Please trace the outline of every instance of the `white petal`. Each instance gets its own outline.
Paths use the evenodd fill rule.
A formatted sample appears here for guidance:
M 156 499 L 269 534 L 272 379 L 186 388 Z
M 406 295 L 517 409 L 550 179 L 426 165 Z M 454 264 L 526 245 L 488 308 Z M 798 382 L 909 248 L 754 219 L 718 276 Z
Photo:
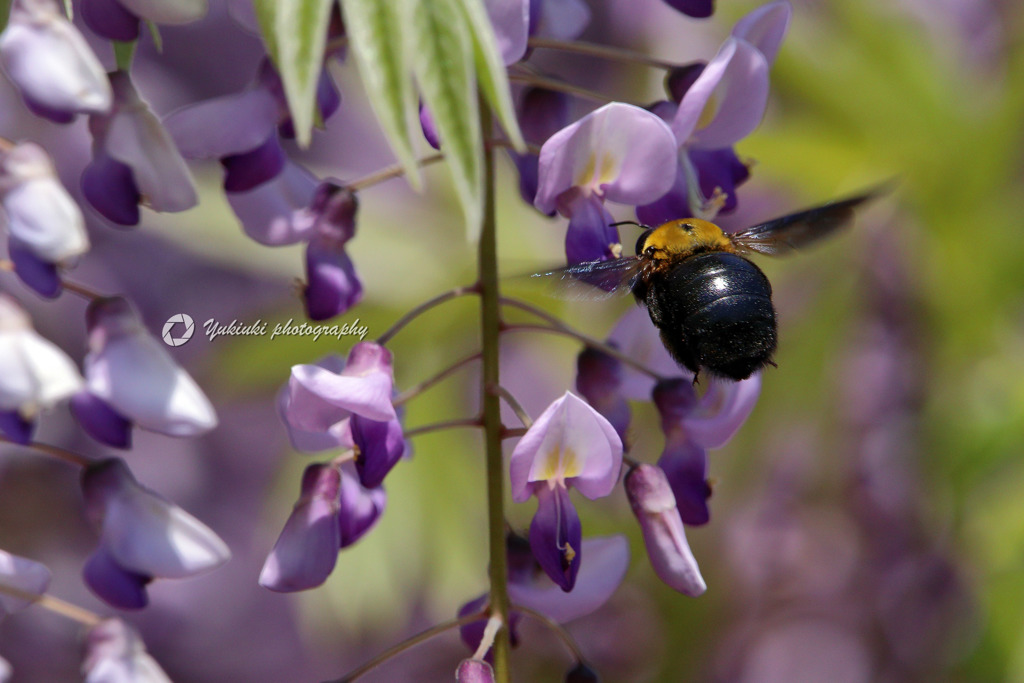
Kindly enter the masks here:
M 49 569 L 41 563 L 0 550 L 0 586 L 6 586 L 35 595 L 41 595 L 47 590 L 51 577 Z M 22 599 L 0 591 L 0 618 L 5 613 L 11 613 L 27 607 L 32 601 Z
M 10 22 L 0 37 L 0 58 L 9 76 L 30 99 L 49 108 L 61 111 L 99 113 L 109 111 L 113 98 L 105 70 L 78 30 L 62 16 L 56 3 L 48 0 L 21 0 L 14 4 Z
M 212 569 L 226 562 L 230 557 L 230 551 L 224 542 L 212 530 L 180 508 L 138 485 L 134 485 L 125 489 L 109 501 L 103 525 L 103 542 L 112 556 L 124 567 L 145 575 L 168 578 L 183 578 Z
M 75 364 L 60 348 L 37 334 L 29 325 L 27 316 L 8 297 L 0 297 L 0 410 L 22 410 L 30 413 L 39 408 L 46 408 L 78 391 L 82 386 L 82 379 Z

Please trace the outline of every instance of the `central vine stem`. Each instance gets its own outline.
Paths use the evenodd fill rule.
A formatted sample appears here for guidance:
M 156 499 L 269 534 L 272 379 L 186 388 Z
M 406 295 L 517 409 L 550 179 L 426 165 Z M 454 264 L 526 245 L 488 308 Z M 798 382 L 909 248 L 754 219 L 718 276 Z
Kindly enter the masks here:
M 510 603 L 507 590 L 507 563 L 504 514 L 504 465 L 502 451 L 503 427 L 500 414 L 499 349 L 501 328 L 496 233 L 495 185 L 493 151 L 487 148 L 484 153 L 484 204 L 478 256 L 481 309 L 482 363 L 482 415 L 485 441 L 489 543 L 490 615 L 499 617 L 502 623 L 494 642 L 494 669 L 497 683 L 508 683 L 510 676 L 509 658 L 510 642 L 508 623 Z M 491 116 L 486 104 L 481 97 L 481 124 L 484 137 L 489 136 L 491 129 Z

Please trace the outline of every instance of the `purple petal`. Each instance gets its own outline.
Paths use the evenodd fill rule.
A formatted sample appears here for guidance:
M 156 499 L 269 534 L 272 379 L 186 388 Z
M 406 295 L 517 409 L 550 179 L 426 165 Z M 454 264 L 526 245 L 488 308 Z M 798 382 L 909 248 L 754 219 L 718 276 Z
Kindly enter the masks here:
M 669 354 L 661 340 L 657 329 L 651 321 L 646 308 L 638 306 L 629 309 L 619 320 L 607 339 L 624 353 L 659 374 L 666 377 L 679 376 L 688 378 L 692 383 L 692 373 L 679 367 Z M 622 391 L 625 397 L 632 400 L 649 400 L 656 381 L 646 374 L 628 366 L 623 369 L 623 386 Z
M 524 90 L 519 102 L 518 118 L 525 141 L 534 144 L 542 144 L 569 123 L 569 99 L 567 94 L 537 87 L 529 87 Z
M 620 391 L 622 384 L 622 363 L 618 359 L 592 347 L 586 347 L 577 357 L 577 368 L 576 389 L 587 401 L 592 406 L 612 424 L 620 438 L 625 440 L 625 434 L 630 422 L 630 407 Z
M 247 192 L 279 175 L 285 168 L 287 158 L 276 134 L 272 134 L 258 147 L 250 151 L 222 158 L 221 163 L 225 169 L 224 188 L 226 192 L 233 193 Z
M 76 116 L 76 112 L 51 108 L 44 104 L 39 103 L 34 100 L 27 94 L 23 94 L 23 100 L 29 111 L 35 115 L 60 125 L 68 124 L 75 120 Z
M 385 510 L 387 498 L 385 491 L 380 487 L 369 489 L 363 486 L 353 468 L 347 464 L 342 466 L 342 473 L 340 493 L 340 505 L 338 515 L 338 523 L 340 531 L 340 547 L 344 548 L 355 543 L 373 527 Z
M 173 578 L 192 576 L 220 566 L 230 558 L 230 550 L 214 532 L 180 508 L 138 484 L 122 459 L 108 459 L 91 465 L 83 471 L 82 486 L 88 517 L 101 527 L 101 545 L 120 567 L 127 571 L 146 576 Z
M 16 410 L 0 410 L 0 432 L 8 439 L 16 443 L 26 445 L 30 444 L 35 430 L 36 424 L 34 420 L 27 420 Z
M 258 242 L 270 246 L 290 244 L 308 239 L 314 223 L 303 210 L 312 203 L 318 184 L 316 178 L 303 168 L 295 164 L 287 163 L 283 171 L 271 180 L 246 193 L 227 193 L 227 199 L 247 235 Z
M 773 62 L 784 38 L 792 15 L 792 8 L 787 0 L 780 0 L 762 6 L 754 10 L 739 20 L 733 28 L 732 35 L 748 42 L 758 49 L 765 57 L 769 64 Z
M 688 16 L 695 18 L 706 18 L 712 15 L 714 7 L 714 0 L 664 0 L 668 5 Z
M 46 592 L 51 580 L 51 572 L 46 566 L 38 562 L 0 550 L 0 584 L 34 595 L 40 596 Z M 0 620 L 4 615 L 23 610 L 35 601 L 22 598 L 0 591 Z
M 316 93 L 316 100 L 321 119 L 325 121 L 331 117 L 340 108 L 341 102 L 341 95 L 329 71 L 325 66 L 321 71 L 318 81 Z
M 485 7 L 494 31 L 497 47 L 505 65 L 510 65 L 522 59 L 526 51 L 529 25 L 530 9 L 530 0 L 485 0 Z
M 132 176 L 145 205 L 156 211 L 165 212 L 184 211 L 196 205 L 197 197 L 191 174 L 170 136 L 146 103 L 138 94 L 126 73 L 120 71 L 109 74 L 117 106 L 107 122 L 105 133 L 102 137 L 102 144 L 108 154 L 132 169 Z
M 737 205 L 736 188 L 749 178 L 749 169 L 736 155 L 732 148 L 714 150 L 692 149 L 688 151 L 690 162 L 696 171 L 701 192 L 704 197 L 711 197 L 718 191 L 725 194 L 725 201 L 719 210 L 718 214 L 728 214 L 735 210 Z M 680 176 L 685 176 L 681 171 Z
M 430 146 L 439 150 L 441 146 L 440 140 L 433 117 L 428 107 L 422 102 L 420 102 L 419 109 L 419 120 L 424 137 Z
M 260 87 L 251 89 L 185 106 L 168 115 L 163 123 L 184 157 L 200 159 L 217 158 L 249 152 L 259 147 L 275 132 L 280 116 L 278 102 L 269 91 Z
M 371 342 L 361 342 L 352 348 L 343 371 L 338 373 L 313 365 L 297 365 L 292 368 L 291 380 L 321 400 L 373 420 L 386 421 L 395 419 L 397 415 L 391 402 L 393 385 L 391 353 L 386 348 Z
M 170 683 L 170 679 L 151 656 L 146 651 L 144 644 L 136 631 L 120 619 L 107 618 L 90 628 L 86 638 L 86 651 L 81 669 L 87 683 Z
M 564 214 L 563 194 L 572 188 L 586 195 L 594 194 L 612 201 L 635 205 L 649 202 L 664 194 L 672 186 L 676 165 L 676 143 L 667 124 L 657 116 L 639 107 L 616 102 L 600 108 L 555 134 L 542 146 L 539 164 L 539 188 L 535 204 L 541 211 L 548 212 L 556 208 Z
M 405 445 L 402 427 L 397 418 L 385 422 L 372 420 L 358 415 L 353 415 L 350 424 L 353 441 L 357 449 L 356 466 L 360 481 L 365 488 L 372 489 L 380 486 L 385 477 L 405 453 Z
M 466 659 L 459 663 L 456 673 L 456 683 L 493 683 L 495 679 L 493 670 L 489 664 L 483 660 L 471 659 Z
M 315 231 L 324 237 L 328 237 L 342 244 L 354 237 L 356 229 L 355 219 L 358 208 L 357 196 L 348 188 L 326 180 L 318 186 L 307 210 L 308 218 L 314 225 Z
M 703 448 L 710 449 L 720 448 L 728 442 L 745 421 L 755 406 L 760 393 L 761 383 L 760 373 L 756 373 L 749 378 L 741 381 L 724 380 L 712 378 L 707 391 L 693 411 L 682 420 L 684 429 L 691 440 Z
M 642 464 L 633 469 L 625 478 L 624 484 L 631 507 L 640 525 L 651 564 L 657 575 L 671 588 L 695 598 L 705 592 L 706 586 L 688 543 L 673 493 L 664 473 L 658 467 Z
M 83 569 L 83 580 L 95 594 L 113 607 L 132 610 L 144 608 L 148 603 L 146 587 L 153 579 L 150 577 L 123 569 L 101 545 L 88 559 Z
M 538 7 L 534 7 L 532 1 L 530 11 L 530 34 L 564 40 L 572 40 L 579 37 L 589 23 L 591 14 L 588 4 L 582 0 L 536 0 Z
M 672 489 L 682 522 L 688 525 L 695 526 L 706 524 L 710 519 L 710 510 L 707 502 L 713 492 L 707 481 L 707 469 L 708 465 L 707 452 L 681 435 L 667 439 L 664 451 L 657 464 L 664 473 Z
M 611 225 L 614 220 L 597 197 L 582 197 L 573 202 L 568 209 L 570 217 L 566 235 L 566 257 L 569 264 L 614 258 L 620 239 L 618 228 Z
M 326 400 L 317 392 L 308 388 L 305 384 L 294 377 L 295 367 L 292 376 L 284 388 L 287 400 L 282 403 L 282 417 L 288 426 L 314 433 L 324 432 L 348 417 L 350 411 Z M 345 360 L 338 356 L 332 355 L 319 360 L 313 365 L 334 375 L 340 375 L 345 367 Z
M 10 259 L 13 263 L 15 272 L 24 283 L 45 298 L 55 298 L 61 293 L 63 286 L 56 265 L 38 258 L 29 250 L 12 238 L 8 244 L 8 251 Z
M 629 565 L 629 543 L 624 536 L 597 537 L 583 540 L 582 549 L 588 560 L 580 568 L 574 589 L 567 594 L 541 574 L 531 584 L 509 583 L 509 594 L 513 603 L 537 610 L 560 623 L 568 622 L 591 613 L 607 602 L 624 578 Z
M 89 0 L 81 5 L 80 11 L 85 24 L 96 34 L 109 40 L 115 41 L 130 42 L 136 40 L 139 35 L 139 18 L 127 10 L 116 0 Z
M 706 66 L 706 62 L 698 61 L 673 68 L 667 75 L 665 79 L 665 88 L 674 103 L 678 104 L 700 76 Z M 671 111 L 672 116 L 664 120 L 670 121 L 674 118 L 676 109 L 674 106 Z M 663 115 L 661 111 L 656 111 L 652 108 L 654 112 Z
M 563 591 L 570 592 L 574 587 L 581 560 L 581 525 L 575 509 L 564 486 L 557 485 L 540 487 L 537 491 L 538 507 L 530 526 L 529 537 L 532 551 L 542 569 Z
M 278 413 L 286 427 L 292 447 L 299 451 L 311 453 L 335 449 L 352 448 L 351 435 L 348 423 L 348 412 L 309 393 L 300 386 L 294 388 L 295 392 L 303 395 L 293 404 L 293 387 L 287 384 L 278 392 L 277 401 Z M 316 424 L 316 428 L 306 428 L 299 424 Z M 314 416 L 308 413 L 322 411 Z M 343 359 L 337 358 L 339 362 L 343 363 Z
M 83 391 L 74 395 L 69 402 L 72 413 L 86 432 L 93 438 L 102 443 L 115 448 L 127 449 L 131 448 L 132 423 L 114 410 L 110 405 L 87 391 Z
M 585 496 L 592 499 L 608 495 L 617 482 L 622 459 L 622 442 L 612 425 L 591 407 L 569 391 L 552 403 L 534 422 L 517 444 L 510 459 L 510 477 L 513 500 L 524 503 L 535 490 L 538 494 L 552 485 L 561 486 L 569 482 Z
M 285 592 L 305 590 L 321 585 L 334 569 L 341 541 L 341 535 L 338 520 L 341 473 L 334 465 L 316 464 L 307 467 L 303 475 L 300 497 L 264 565 L 259 578 L 259 584 L 271 590 Z
M 6 27 L 0 36 L 0 59 L 7 74 L 25 98 L 49 111 L 74 113 L 78 112 L 99 113 L 111 109 L 111 91 L 106 72 L 82 35 L 66 18 L 56 2 L 19 2 L 11 4 L 11 13 Z
M 652 397 L 661 419 L 661 429 L 667 435 L 678 430 L 682 422 L 686 418 L 697 408 L 698 398 L 692 382 L 684 378 L 673 378 L 659 381 L 653 389 Z
M 521 155 L 511 151 L 509 155 L 517 168 L 519 175 L 519 189 L 522 199 L 528 204 L 532 206 L 536 197 L 538 186 L 538 164 L 539 160 L 537 155 L 531 154 Z M 555 216 L 555 211 L 545 214 L 551 216 Z
M 139 224 L 140 219 L 139 204 L 141 197 L 129 167 L 101 152 L 84 169 L 81 181 L 83 194 L 89 203 L 102 215 L 109 220 L 119 225 L 130 226 Z
M 310 241 L 306 251 L 307 284 L 302 291 L 308 317 L 316 321 L 326 320 L 345 313 L 362 299 L 362 285 L 356 274 L 354 267 L 344 248 L 334 240 L 317 237 Z
M 599 683 L 600 680 L 596 672 L 583 662 L 577 662 L 570 671 L 567 672 L 563 683 Z
M 636 207 L 636 218 L 643 224 L 651 226 L 657 226 L 669 221 L 693 216 L 693 212 L 690 207 L 686 178 L 682 165 L 677 162 L 677 173 L 673 185 L 666 194 L 651 203 Z
M 754 47 L 745 41 L 730 37 L 706 67 L 681 100 L 672 128 L 679 143 L 706 149 L 715 149 L 729 147 L 753 131 L 760 122 L 767 104 L 768 90 L 768 63 L 764 56 Z

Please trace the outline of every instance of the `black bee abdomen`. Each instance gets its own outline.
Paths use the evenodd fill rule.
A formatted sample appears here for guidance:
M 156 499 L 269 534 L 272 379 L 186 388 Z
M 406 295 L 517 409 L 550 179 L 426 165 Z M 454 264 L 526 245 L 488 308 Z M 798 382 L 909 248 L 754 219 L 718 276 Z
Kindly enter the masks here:
M 770 362 L 777 340 L 776 323 L 769 281 L 757 266 L 742 257 L 727 252 L 707 252 L 686 258 L 663 275 L 652 280 L 645 297 L 652 320 L 659 328 L 665 345 L 678 362 L 695 373 L 701 367 L 713 374 L 737 380 L 744 379 Z

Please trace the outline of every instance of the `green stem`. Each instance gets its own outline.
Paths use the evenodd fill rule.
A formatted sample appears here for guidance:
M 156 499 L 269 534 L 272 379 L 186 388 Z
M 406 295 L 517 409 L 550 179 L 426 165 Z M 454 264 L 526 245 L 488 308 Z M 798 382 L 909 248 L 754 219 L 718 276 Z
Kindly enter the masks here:
M 680 65 L 671 62 L 650 57 L 640 52 L 627 49 L 608 46 L 580 41 L 566 41 L 537 37 L 531 37 L 528 41 L 529 46 L 536 49 L 550 49 L 597 57 L 624 63 L 636 64 L 668 70 L 673 69 Z
M 377 343 L 384 346 L 399 332 L 407 325 L 422 314 L 439 305 L 449 300 L 478 292 L 478 286 L 463 286 L 454 288 L 435 297 L 412 309 L 395 323 L 383 334 L 377 339 Z
M 0 435 L 0 443 L 6 443 L 11 445 L 25 448 L 49 455 L 69 463 L 83 468 L 87 468 L 95 462 L 86 457 L 60 447 L 38 442 L 32 442 L 28 444 L 24 444 L 13 441 Z
M 500 411 L 499 353 L 501 329 L 496 230 L 495 179 L 493 151 L 484 150 L 484 195 L 483 218 L 478 255 L 479 276 L 478 287 L 481 301 L 482 391 L 481 401 L 485 440 L 489 541 L 490 607 L 492 616 L 500 617 L 502 625 L 497 634 L 493 648 L 496 683 L 510 683 L 509 597 L 507 590 L 507 564 L 504 509 L 504 461 L 502 451 L 503 428 Z M 484 137 L 489 137 L 491 130 L 491 116 L 486 104 L 481 102 L 481 124 Z

